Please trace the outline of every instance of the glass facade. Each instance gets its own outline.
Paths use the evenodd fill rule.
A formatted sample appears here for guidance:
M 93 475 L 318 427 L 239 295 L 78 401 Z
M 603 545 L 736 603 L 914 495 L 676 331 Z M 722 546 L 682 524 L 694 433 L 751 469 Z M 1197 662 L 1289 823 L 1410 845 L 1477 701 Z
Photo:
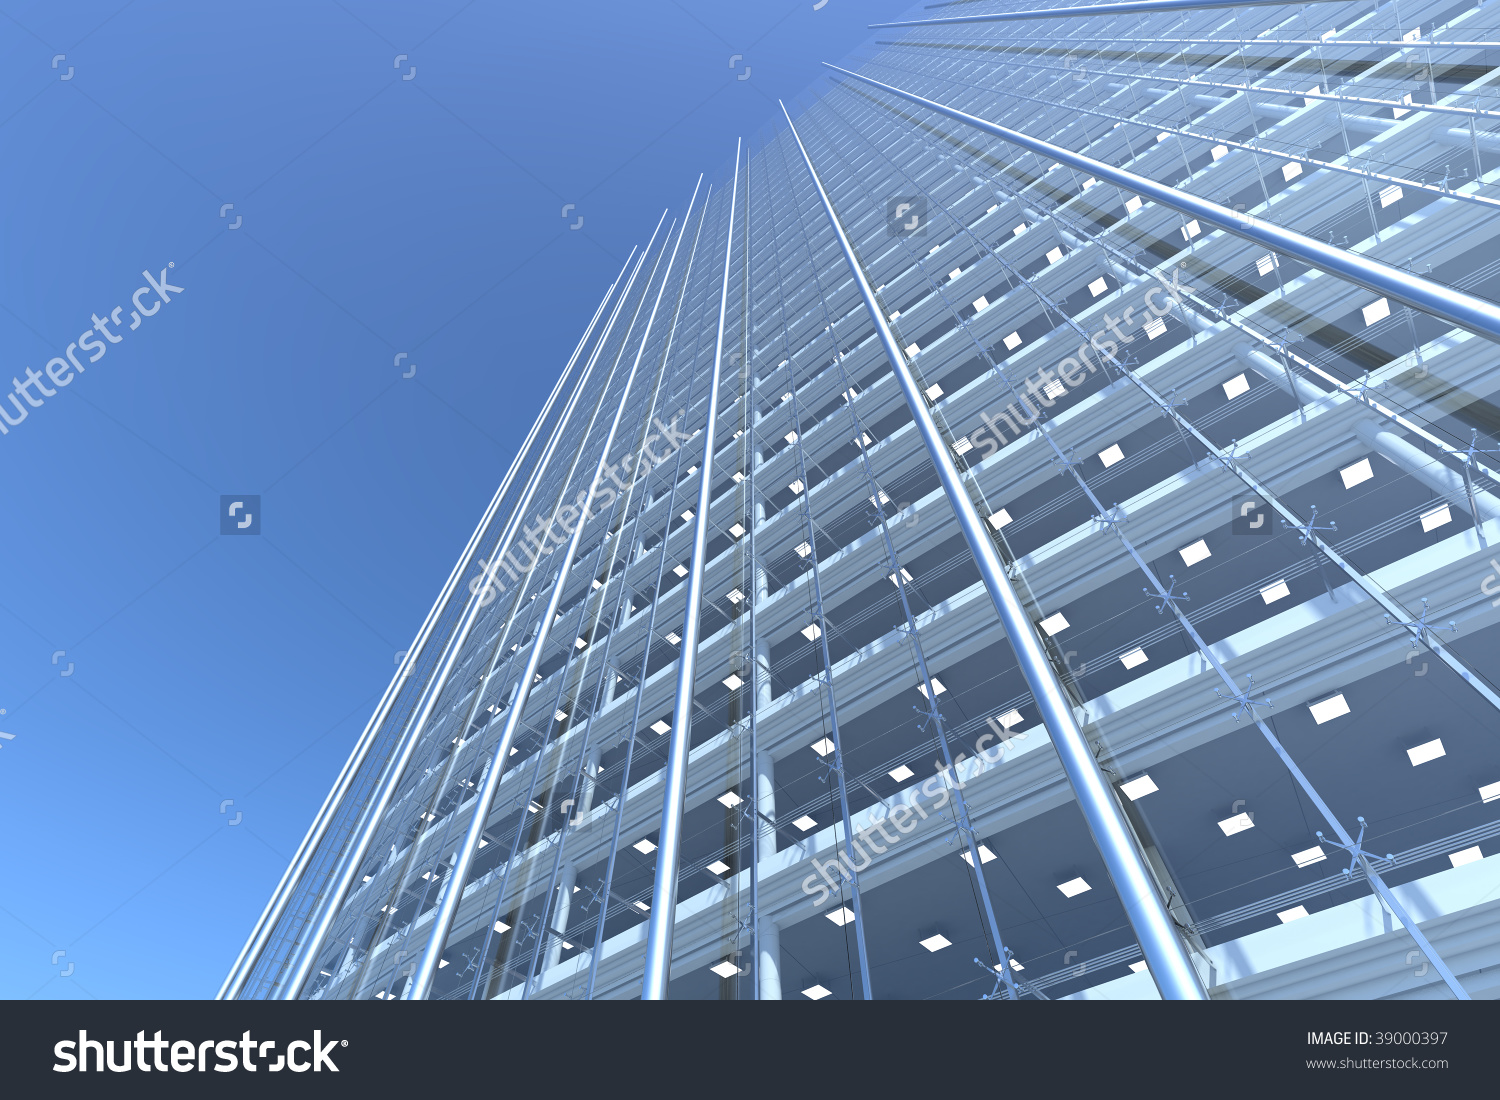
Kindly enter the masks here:
M 1487 997 L 1500 993 L 1499 795 L 1500 447 L 1500 259 L 1500 96 L 1492 91 L 1499 42 L 1478 5 L 1311 3 L 892 27 L 852 68 L 754 140 L 721 179 L 702 181 L 621 270 L 220 995 L 243 998 L 782 998 Z

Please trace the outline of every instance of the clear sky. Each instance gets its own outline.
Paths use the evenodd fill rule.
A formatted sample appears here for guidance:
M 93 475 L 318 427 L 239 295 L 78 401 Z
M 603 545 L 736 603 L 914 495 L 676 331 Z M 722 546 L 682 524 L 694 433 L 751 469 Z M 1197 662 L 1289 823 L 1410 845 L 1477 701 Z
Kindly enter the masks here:
M 0 16 L 0 344 L 6 359 L 0 411 L 17 420 L 15 381 L 27 416 L 0 438 L 0 733 L 0 997 L 209 997 L 220 983 L 612 276 L 667 206 L 682 208 L 698 172 L 726 176 L 736 142 L 771 122 L 776 99 L 826 87 L 817 62 L 842 59 L 873 37 L 864 24 L 901 15 L 904 0 L 754 3 L 702 0 L 517 5 L 484 0 L 242 2 L 14 0 Z M 224 495 L 259 495 L 258 536 L 220 535 Z

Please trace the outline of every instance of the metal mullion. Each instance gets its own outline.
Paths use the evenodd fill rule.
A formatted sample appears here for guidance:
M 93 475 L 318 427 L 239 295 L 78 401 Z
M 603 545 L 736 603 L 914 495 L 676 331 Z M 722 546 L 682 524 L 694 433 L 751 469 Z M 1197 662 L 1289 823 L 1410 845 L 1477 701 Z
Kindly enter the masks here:
M 439 966 L 446 941 L 463 896 L 464 889 L 506 762 L 507 753 L 528 704 L 533 680 L 550 635 L 582 535 L 589 524 L 593 495 L 599 484 L 636 372 L 633 366 L 620 391 L 619 404 L 588 487 L 580 496 L 580 513 L 557 567 L 557 574 L 526 663 L 512 707 L 483 778 L 461 848 L 441 892 L 422 957 L 402 999 L 425 1000 Z M 598 402 L 581 439 L 586 440 L 607 400 L 609 388 L 630 341 L 630 334 L 645 302 L 655 270 L 654 265 L 600 392 Z M 562 507 L 587 447 L 581 444 L 560 487 L 558 511 Z M 538 753 L 539 766 L 546 747 L 545 729 Z M 652 237 L 653 242 L 666 218 L 665 210 Z M 655 261 L 659 266 L 665 242 Z
M 913 416 L 914 421 L 958 519 L 1069 780 L 1162 996 L 1166 999 L 1205 999 L 1206 995 L 1153 882 L 1149 868 L 1073 714 L 1072 706 L 983 526 L 905 360 L 884 317 L 810 159 L 787 114 L 787 120 L 844 255 Z
M 730 200 L 717 333 L 704 431 L 705 435 L 696 520 L 679 661 L 673 724 L 664 779 L 664 799 L 659 838 L 651 915 L 646 936 L 646 953 L 642 991 L 642 1000 L 666 1000 L 669 986 L 688 761 L 691 743 L 691 724 L 708 520 L 712 482 L 727 301 L 742 144 L 738 142 Z

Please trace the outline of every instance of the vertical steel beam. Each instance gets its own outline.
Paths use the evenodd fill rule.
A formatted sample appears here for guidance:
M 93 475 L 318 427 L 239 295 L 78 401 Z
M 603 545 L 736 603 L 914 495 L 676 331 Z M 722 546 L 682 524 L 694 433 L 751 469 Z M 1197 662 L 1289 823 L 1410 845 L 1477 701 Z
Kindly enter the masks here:
M 713 481 L 719 389 L 741 155 L 741 145 L 738 141 L 731 193 L 717 331 L 708 398 L 704 448 L 694 532 L 692 564 L 688 582 L 670 745 L 664 778 L 664 803 L 660 828 L 651 915 L 648 926 L 642 1000 L 666 1000 L 670 976 L 671 952 L 681 849 L 687 769 L 691 740 L 691 727 L 708 525 Z
M 982 521 L 968 496 L 945 443 L 878 304 L 829 197 L 784 105 L 783 111 L 863 301 L 945 491 L 1030 688 L 1087 823 L 1163 999 L 1207 999 L 1203 987 L 1152 880 L 1148 866 L 1076 720 L 1071 705 L 1024 610 Z

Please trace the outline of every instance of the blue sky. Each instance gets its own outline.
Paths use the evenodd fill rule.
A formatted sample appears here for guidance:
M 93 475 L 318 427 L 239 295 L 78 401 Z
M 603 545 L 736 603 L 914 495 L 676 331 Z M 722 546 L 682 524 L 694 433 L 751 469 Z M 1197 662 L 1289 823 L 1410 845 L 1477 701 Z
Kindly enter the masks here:
M 0 2 L 0 338 L 11 378 L 43 371 L 101 317 L 106 353 L 26 385 L 37 405 L 0 440 L 0 725 L 0 884 L 0 997 L 211 997 L 501 477 L 608 282 L 666 205 L 682 207 L 698 172 L 726 175 L 737 135 L 750 138 L 771 120 L 775 101 L 827 85 L 817 62 L 842 59 L 872 37 L 865 23 L 900 16 L 906 2 L 739 3 L 705 0 L 525 6 L 472 2 Z M 220 536 L 220 497 L 260 495 L 259 537 Z M 131 330 L 132 295 L 163 271 L 182 291 Z

